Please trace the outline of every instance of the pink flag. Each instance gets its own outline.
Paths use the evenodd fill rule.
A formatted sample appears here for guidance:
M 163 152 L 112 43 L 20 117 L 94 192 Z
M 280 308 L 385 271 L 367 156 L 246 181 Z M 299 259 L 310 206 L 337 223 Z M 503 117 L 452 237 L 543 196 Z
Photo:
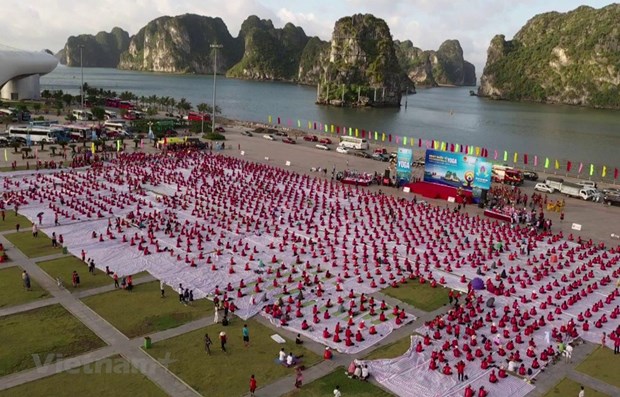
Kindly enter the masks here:
M 427 150 L 428 149 L 432 148 L 431 147 L 431 141 L 427 140 L 426 143 Z
M 498 156 L 498 151 L 496 150 L 494 150 L 494 160 L 497 160 Z
M 536 167 L 538 164 L 538 158 L 536 154 L 534 157 L 534 166 Z
M 578 169 L 578 174 L 581 174 L 583 167 L 583 163 L 581 162 Z

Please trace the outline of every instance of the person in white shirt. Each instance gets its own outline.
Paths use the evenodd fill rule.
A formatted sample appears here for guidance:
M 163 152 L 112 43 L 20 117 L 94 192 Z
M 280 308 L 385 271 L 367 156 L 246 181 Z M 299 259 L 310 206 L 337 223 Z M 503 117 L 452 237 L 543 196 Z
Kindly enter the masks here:
M 333 392 L 334 397 L 342 397 L 342 395 L 339 389 L 339 385 L 338 387 L 337 385 Z
M 286 358 L 286 365 L 289 367 L 293 366 L 294 362 L 294 357 L 292 353 L 292 351 Z
M 508 371 L 513 372 L 515 371 L 515 365 L 516 365 L 514 361 L 510 360 L 512 361 L 509 361 L 508 366 Z
M 366 365 L 363 366 L 361 373 L 361 379 L 363 380 L 367 380 L 369 377 L 369 373 L 368 366 Z
M 287 356 L 284 350 L 285 349 L 281 349 L 279 353 L 279 360 L 281 363 L 285 363 L 287 358 Z
M 353 377 L 355 379 L 360 379 L 361 377 L 361 366 L 357 365 L 354 372 Z
M 581 386 L 581 389 L 578 395 L 578 397 L 585 397 L 585 391 L 583 386 Z

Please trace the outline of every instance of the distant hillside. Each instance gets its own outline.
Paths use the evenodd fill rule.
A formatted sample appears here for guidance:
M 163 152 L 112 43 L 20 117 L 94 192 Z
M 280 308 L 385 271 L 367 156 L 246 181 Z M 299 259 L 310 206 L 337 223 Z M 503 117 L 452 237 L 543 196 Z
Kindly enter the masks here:
M 503 35 L 498 35 L 493 38 L 488 50 L 488 56 L 478 93 L 482 96 L 499 99 L 567 104 L 620 109 L 620 4 L 613 4 L 600 9 L 583 6 L 567 13 L 552 12 L 538 15 L 531 19 L 511 40 L 507 41 Z
M 59 51 L 56 55 L 60 63 L 69 66 L 80 66 L 80 47 L 82 47 L 82 63 L 84 67 L 117 67 L 119 63 L 121 53 L 127 50 L 129 45 L 129 34 L 121 28 L 116 27 L 110 32 L 100 32 L 93 36 L 86 34 L 69 37 L 63 49 Z
M 417 85 L 434 87 L 442 85 L 455 86 L 476 86 L 476 75 L 474 65 L 463 59 L 463 51 L 458 40 L 448 40 L 441 44 L 440 48 L 436 51 L 429 50 L 425 51 L 414 46 L 412 42 L 407 40 L 403 42 L 396 41 L 396 53 L 401 67 L 405 72 L 410 80 Z

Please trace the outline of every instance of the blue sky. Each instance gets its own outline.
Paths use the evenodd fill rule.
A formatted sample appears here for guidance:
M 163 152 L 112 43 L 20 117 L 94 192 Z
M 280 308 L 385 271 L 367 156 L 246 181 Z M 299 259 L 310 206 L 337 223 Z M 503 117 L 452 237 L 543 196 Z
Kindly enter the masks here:
M 335 21 L 341 17 L 357 13 L 371 13 L 386 20 L 395 39 L 404 40 L 409 39 L 417 46 L 424 49 L 437 49 L 445 39 L 459 39 L 464 50 L 465 58 L 476 65 L 477 75 L 481 74 L 490 40 L 496 34 L 505 34 L 509 39 L 533 16 L 542 12 L 571 10 L 581 5 L 588 5 L 599 9 L 611 1 L 536 0 L 293 0 L 81 0 L 2 0 L 3 10 L 0 14 L 0 44 L 28 50 L 37 50 L 48 48 L 55 52 L 61 49 L 69 36 L 84 33 L 94 34 L 102 30 L 108 31 L 116 25 L 134 34 L 149 21 L 163 15 L 175 15 L 189 13 L 222 17 L 233 36 L 237 36 L 241 24 L 248 15 L 254 14 L 266 19 L 271 19 L 277 28 L 289 21 L 304 28 L 308 35 L 317 35 L 326 41 L 330 38 Z

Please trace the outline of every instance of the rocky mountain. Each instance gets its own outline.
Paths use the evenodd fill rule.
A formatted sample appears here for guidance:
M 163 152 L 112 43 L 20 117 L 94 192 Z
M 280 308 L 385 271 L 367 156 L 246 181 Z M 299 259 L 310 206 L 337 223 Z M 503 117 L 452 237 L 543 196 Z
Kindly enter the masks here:
M 69 37 L 63 49 L 59 51 L 56 55 L 61 64 L 69 66 L 80 66 L 80 46 L 82 46 L 82 65 L 85 67 L 117 67 L 121 53 L 127 50 L 129 46 L 129 34 L 121 28 L 115 27 L 109 32 L 100 32 L 93 36 L 86 34 Z
M 131 38 L 127 51 L 122 54 L 118 65 L 120 69 L 178 73 L 213 73 L 215 50 L 210 47 L 214 43 L 222 44 L 222 48 L 218 50 L 217 59 L 217 71 L 223 73 L 240 60 L 243 53 L 243 43 L 231 36 L 225 24 L 221 18 L 214 18 L 190 14 L 186 14 L 174 17 L 167 16 L 158 18 L 150 22 Z
M 276 29 L 271 20 L 262 20 L 253 15 L 247 18 L 242 24 L 239 37 L 243 42 L 245 51 L 241 60 L 225 73 L 230 77 L 260 80 L 279 80 L 292 81 L 296 79 L 299 73 L 299 64 L 302 53 L 309 40 L 302 28 L 287 23 L 282 29 Z
M 330 49 L 330 43 L 321 40 L 317 37 L 311 37 L 308 41 L 302 52 L 299 62 L 298 71 L 296 81 L 302 84 L 313 85 L 318 84 L 324 71 L 323 65 L 329 57 Z
M 358 14 L 342 18 L 336 22 L 332 36 L 329 53 L 329 58 L 324 67 L 324 73 L 321 79 L 318 96 L 318 102 L 337 105 L 371 106 L 400 106 L 400 102 L 404 88 L 405 77 L 396 57 L 395 48 L 389 28 L 385 21 L 368 14 Z
M 620 4 L 612 4 L 600 9 L 583 6 L 566 13 L 551 12 L 538 15 L 528 21 L 512 39 L 507 41 L 503 35 L 498 35 L 493 38 L 488 49 L 487 61 L 478 91 L 479 95 L 499 99 L 569 104 L 595 107 L 620 109 L 620 23 Z
M 416 47 L 408 40 L 403 42 L 395 41 L 397 58 L 401 67 L 411 81 L 417 85 L 434 87 L 442 85 L 449 86 L 476 86 L 476 77 L 474 65 L 463 59 L 463 51 L 458 40 L 448 40 L 441 44 L 440 48 L 436 51 L 429 50 L 425 51 Z

